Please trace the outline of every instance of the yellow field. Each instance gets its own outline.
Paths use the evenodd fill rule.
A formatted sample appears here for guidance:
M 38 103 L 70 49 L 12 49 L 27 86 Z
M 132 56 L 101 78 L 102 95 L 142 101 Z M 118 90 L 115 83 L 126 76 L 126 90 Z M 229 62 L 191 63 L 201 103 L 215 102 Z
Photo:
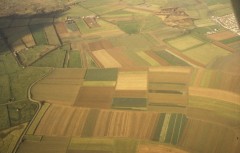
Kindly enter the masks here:
M 189 73 L 187 74 L 191 73 L 191 69 L 190 67 L 176 66 L 170 66 L 166 67 L 150 67 L 149 70 L 151 72 L 165 72 L 180 73 Z
M 115 86 L 116 82 L 117 81 L 84 81 L 83 84 L 83 86 Z
M 137 52 L 137 55 L 148 63 L 149 63 L 150 66 L 161 66 L 158 62 L 144 52 L 142 50 L 141 52 Z
M 94 51 L 93 54 L 96 59 L 102 64 L 104 68 L 117 68 L 121 67 L 120 63 L 111 56 L 107 51 L 103 50 L 97 50 L 99 51 Z
M 223 49 L 212 44 L 207 44 L 200 46 L 196 48 L 191 49 L 184 52 L 182 53 L 184 54 L 190 58 L 205 65 L 206 65 L 212 61 L 219 57 L 226 56 L 230 54 L 231 53 L 224 49 Z
M 116 90 L 147 90 L 147 72 L 145 71 L 136 71 L 134 72 L 119 72 L 116 88 Z
M 203 42 L 191 36 L 187 35 L 182 37 L 181 37 L 171 40 L 168 41 L 169 44 L 174 47 L 180 50 L 185 50 L 189 48 L 193 47 L 197 45 L 203 44 Z

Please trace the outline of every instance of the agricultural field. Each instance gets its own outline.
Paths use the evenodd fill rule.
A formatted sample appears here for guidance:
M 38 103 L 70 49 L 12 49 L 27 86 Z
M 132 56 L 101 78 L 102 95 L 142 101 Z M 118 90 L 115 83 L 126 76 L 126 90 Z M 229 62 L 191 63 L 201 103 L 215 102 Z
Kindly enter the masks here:
M 39 45 L 37 46 L 36 46 L 27 50 L 24 50 L 18 53 L 19 59 L 20 59 L 22 64 L 26 66 L 28 66 L 32 64 L 41 58 L 46 54 L 47 54 L 56 48 L 54 46 L 44 45 Z
M 50 26 L 47 26 L 44 28 L 48 41 L 49 44 L 52 45 L 61 45 L 61 44 L 58 37 L 54 27 L 53 25 L 48 25 Z
M 55 0 L 30 1 L 26 0 L 16 5 L 16 1 L 4 1 L 0 7 L 0 73 L 0 152 L 30 153 L 34 152 L 59 153 L 153 153 L 158 152 L 173 153 L 238 153 L 240 148 L 240 117 L 240 88 L 239 84 L 240 78 L 239 30 L 234 19 L 232 7 L 229 0 L 190 0 L 186 1 L 168 0 L 161 1 L 157 0 L 66 0 L 59 1 Z
M 235 147 L 233 147 L 234 144 L 237 140 L 234 131 L 224 126 L 218 125 L 212 123 L 208 123 L 200 120 L 189 119 L 188 123 L 187 124 L 181 140 L 179 145 L 185 148 L 187 148 L 191 152 L 198 152 L 202 153 L 207 152 L 212 152 L 214 148 L 220 153 L 230 152 L 234 152 L 235 151 Z M 197 134 L 192 134 L 195 133 Z
M 115 59 L 104 50 L 100 50 L 92 52 L 93 56 L 95 57 L 100 64 L 101 66 L 102 64 L 103 68 L 117 68 L 121 67 L 120 63 L 117 63 L 119 62 Z
M 79 51 L 71 51 L 69 52 L 69 56 L 68 67 L 71 68 L 81 68 L 83 64 L 82 63 L 81 56 Z
M 35 25 L 30 25 L 30 29 L 32 33 L 34 40 L 37 45 L 44 45 L 48 44 L 47 38 L 46 34 L 44 30 L 45 25 L 43 24 L 37 24 Z
M 55 70 L 48 76 L 34 86 L 33 87 L 31 91 L 32 93 L 32 98 L 39 101 L 45 101 L 58 104 L 71 105 L 73 105 L 82 84 L 85 73 L 85 69 L 76 69 L 72 68 L 74 69 L 57 69 Z M 68 92 L 67 94 L 66 92 L 66 88 Z
M 147 90 L 147 72 L 141 71 L 123 71 L 121 72 L 119 72 L 116 88 L 116 90 Z
M 16 145 L 18 141 L 18 137 L 20 137 L 27 125 L 25 124 L 21 124 L 17 126 L 14 126 L 14 127 L 4 130 L 3 129 L 0 133 L 1 135 L 0 139 L 1 138 L 0 152 L 9 153 L 10 153 L 14 150 L 15 146 Z
M 33 63 L 32 64 L 33 66 L 40 67 L 55 67 L 60 68 L 64 67 L 65 61 L 66 56 L 68 48 L 67 46 L 63 46 L 63 47 L 52 50 L 50 51 L 52 52 L 47 53 L 45 57 L 44 55 L 44 58 L 40 58 Z
M 146 109 L 147 105 L 147 99 L 145 98 L 114 98 L 112 104 L 112 108 L 117 109 L 131 109 L 136 110 L 134 109 L 139 110 L 146 110 L 147 108 Z
M 37 135 L 62 136 L 70 136 L 93 137 L 101 137 L 105 136 L 110 137 L 122 137 L 129 138 L 127 137 L 135 138 L 158 141 L 162 142 L 167 143 L 177 144 L 181 136 L 181 134 L 185 126 L 187 120 L 186 116 L 181 114 L 163 113 L 152 112 L 134 111 L 124 111 L 114 110 L 96 109 L 71 107 L 67 107 L 56 105 L 51 105 L 43 117 L 41 121 L 34 134 Z M 64 119 L 65 123 L 60 123 L 58 120 L 60 116 Z M 115 126 L 122 120 L 125 120 L 119 126 Z M 61 129 L 59 128 L 59 124 L 62 124 Z M 109 127 L 107 131 L 106 127 Z
M 230 52 L 224 49 L 219 47 L 212 44 L 205 44 L 198 47 L 184 51 L 183 54 L 192 59 L 205 65 L 207 65 L 211 62 L 215 60 L 219 57 L 226 56 L 230 54 Z
M 175 48 L 179 50 L 185 50 L 193 47 L 196 46 L 203 44 L 204 43 L 200 40 L 189 35 L 186 35 L 186 36 L 175 38 L 177 39 L 168 40 L 167 43 L 168 43 Z
M 230 39 L 230 38 L 238 36 L 236 35 L 238 34 L 228 31 L 222 31 L 224 32 L 220 32 L 208 35 L 208 38 L 218 41 L 222 41 L 221 40 L 226 42 L 226 40 Z
M 187 67 L 174 67 L 162 68 L 158 67 L 160 68 L 149 68 L 148 79 L 148 102 L 150 106 L 162 106 L 160 105 L 167 106 L 175 105 L 178 106 L 185 106 L 188 102 L 188 83 L 190 79 L 191 69 Z

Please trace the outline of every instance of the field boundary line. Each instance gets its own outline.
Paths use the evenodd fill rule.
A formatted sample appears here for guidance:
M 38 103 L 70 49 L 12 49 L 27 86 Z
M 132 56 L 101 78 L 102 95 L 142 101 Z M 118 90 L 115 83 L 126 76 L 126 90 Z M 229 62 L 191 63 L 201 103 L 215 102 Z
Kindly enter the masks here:
M 180 57 L 182 56 L 175 54 L 177 53 L 173 53 L 172 51 L 169 50 L 171 49 L 166 48 L 165 51 L 178 58 L 184 61 L 190 65 L 195 67 L 198 68 L 204 67 L 202 65 L 200 66 L 189 61 L 183 57 Z
M 40 81 L 45 78 L 56 69 L 54 68 L 53 68 L 41 78 L 33 83 L 32 83 L 28 89 L 28 98 L 31 102 L 36 103 L 38 107 L 36 112 L 32 119 L 28 124 L 22 133 L 15 146 L 12 152 L 12 153 L 16 153 L 19 147 L 22 142 L 22 141 L 28 130 L 32 124 L 34 120 L 37 116 L 39 112 L 41 109 L 41 105 L 40 101 L 39 101 L 32 99 L 31 94 L 31 90 L 34 85 Z

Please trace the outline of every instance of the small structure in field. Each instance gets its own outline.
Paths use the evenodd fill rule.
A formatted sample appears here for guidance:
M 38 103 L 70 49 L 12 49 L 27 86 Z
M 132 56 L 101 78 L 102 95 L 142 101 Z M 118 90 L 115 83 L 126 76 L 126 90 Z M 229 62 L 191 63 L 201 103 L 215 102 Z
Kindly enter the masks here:
M 89 28 L 94 28 L 99 27 L 101 26 L 97 23 L 97 19 L 99 19 L 99 16 L 95 15 L 92 15 L 88 16 L 84 16 L 83 18 L 84 22 L 88 25 Z

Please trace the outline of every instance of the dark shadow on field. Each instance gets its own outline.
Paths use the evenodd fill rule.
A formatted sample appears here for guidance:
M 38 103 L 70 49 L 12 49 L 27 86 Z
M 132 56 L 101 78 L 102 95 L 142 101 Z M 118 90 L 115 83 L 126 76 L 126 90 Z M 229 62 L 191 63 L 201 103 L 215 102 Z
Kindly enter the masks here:
M 45 27 L 54 25 L 54 19 L 63 15 L 66 10 L 68 10 L 68 6 L 67 8 L 63 10 L 63 9 L 47 13 L 42 13 L 34 15 L 15 15 L 0 17 L 0 55 L 2 54 L 9 53 L 9 51 L 12 53 L 19 66 L 28 66 L 27 64 L 23 62 L 21 58 L 19 53 L 23 50 L 27 51 L 27 50 L 36 47 L 34 46 L 45 45 L 49 45 L 47 37 L 44 28 Z M 29 37 L 31 38 L 29 41 Z
M 43 27 L 54 24 L 54 20 L 53 19 L 56 17 L 62 16 L 64 11 L 65 11 L 69 8 L 64 9 L 66 10 L 59 10 L 47 13 L 42 13 L 34 15 L 15 15 L 0 17 L 0 54 L 4 54 L 4 52 L 10 51 L 14 52 L 12 45 L 12 44 L 22 42 L 23 44 L 22 38 L 30 33 L 30 34 L 36 32 L 40 30 L 42 30 Z M 36 18 L 45 20 L 46 19 L 50 19 L 52 18 L 52 21 L 46 22 L 32 23 L 32 19 L 36 19 Z M 25 28 L 30 30 L 21 30 Z M 30 28 L 33 27 L 35 28 Z

